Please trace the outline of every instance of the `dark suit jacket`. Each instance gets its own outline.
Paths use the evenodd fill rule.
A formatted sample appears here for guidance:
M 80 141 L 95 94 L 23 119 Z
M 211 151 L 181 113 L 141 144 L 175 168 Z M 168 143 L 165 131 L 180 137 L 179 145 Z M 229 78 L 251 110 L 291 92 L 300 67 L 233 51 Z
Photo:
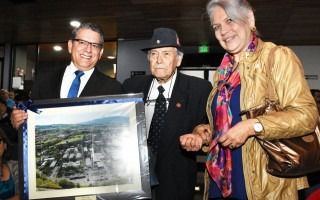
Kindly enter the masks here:
M 33 85 L 31 93 L 31 99 L 35 100 L 52 99 L 60 99 L 60 91 L 64 72 L 66 68 L 58 68 L 60 69 L 54 68 L 56 69 L 48 69 L 41 71 L 37 74 L 36 80 Z M 108 95 L 119 94 L 123 93 L 122 85 L 117 81 L 99 71 L 99 70 L 95 69 L 80 95 L 80 97 L 91 96 Z
M 159 149 L 155 169 L 156 174 L 160 184 L 155 187 L 156 200 L 193 200 L 196 178 L 196 153 L 192 152 L 187 152 L 181 148 L 179 138 L 181 135 L 192 132 L 194 127 L 203 123 L 207 123 L 206 106 L 207 99 L 212 88 L 211 83 L 208 81 L 198 78 L 178 73 L 173 89 L 169 104 L 169 107 L 166 115 L 164 128 L 159 143 Z M 143 92 L 145 100 L 146 100 L 153 78 L 152 76 L 136 76 L 126 80 L 123 84 L 125 93 L 136 93 Z

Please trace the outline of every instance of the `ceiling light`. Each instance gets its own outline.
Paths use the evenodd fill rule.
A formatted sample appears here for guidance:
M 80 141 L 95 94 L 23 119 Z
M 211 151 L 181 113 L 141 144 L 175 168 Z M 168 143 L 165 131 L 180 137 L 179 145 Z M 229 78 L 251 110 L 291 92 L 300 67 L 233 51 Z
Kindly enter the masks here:
M 108 59 L 115 59 L 115 56 L 107 56 Z
M 81 23 L 78 21 L 72 21 L 71 20 L 70 25 L 74 27 L 79 27 Z
M 61 51 L 62 49 L 62 47 L 58 45 L 56 45 L 52 48 L 56 51 Z

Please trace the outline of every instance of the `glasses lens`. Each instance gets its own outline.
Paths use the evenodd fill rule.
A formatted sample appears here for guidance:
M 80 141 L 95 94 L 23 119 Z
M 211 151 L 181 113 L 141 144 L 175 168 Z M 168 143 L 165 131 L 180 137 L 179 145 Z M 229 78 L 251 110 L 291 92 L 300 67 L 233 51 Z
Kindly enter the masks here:
M 102 45 L 97 43 L 91 43 L 93 48 L 97 50 L 100 50 L 102 47 Z
M 84 40 L 78 39 L 74 39 L 74 41 L 77 41 L 80 47 L 83 48 L 87 48 L 89 44 L 90 44 L 93 49 L 96 50 L 101 50 L 102 48 L 102 44 L 96 43 L 92 43 Z

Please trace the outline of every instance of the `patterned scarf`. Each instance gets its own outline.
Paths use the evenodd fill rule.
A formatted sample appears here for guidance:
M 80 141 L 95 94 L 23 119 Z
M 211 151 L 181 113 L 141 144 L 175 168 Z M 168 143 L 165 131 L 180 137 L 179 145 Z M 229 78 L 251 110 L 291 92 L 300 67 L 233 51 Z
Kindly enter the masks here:
M 216 129 L 212 139 L 210 143 L 208 157 L 207 155 L 206 165 L 209 173 L 212 178 L 215 182 L 222 193 L 223 197 L 227 197 L 231 194 L 232 190 L 231 177 L 232 167 L 231 150 L 228 148 L 222 148 L 218 142 L 218 139 L 226 132 L 231 128 L 232 116 L 230 105 L 230 100 L 235 87 L 240 84 L 239 68 L 237 66 L 232 55 L 226 53 L 223 58 L 218 73 L 217 104 L 215 113 L 216 123 Z M 258 39 L 256 35 L 253 35 L 253 38 L 246 51 L 254 52 L 258 43 Z

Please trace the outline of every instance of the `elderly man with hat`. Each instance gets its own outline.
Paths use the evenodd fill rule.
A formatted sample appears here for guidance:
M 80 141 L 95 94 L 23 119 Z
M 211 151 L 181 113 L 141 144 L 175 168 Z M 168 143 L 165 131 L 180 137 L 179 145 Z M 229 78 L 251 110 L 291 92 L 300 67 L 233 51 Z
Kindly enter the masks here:
M 193 200 L 196 181 L 196 152 L 188 152 L 181 148 L 179 139 L 181 135 L 192 132 L 196 126 L 207 122 L 206 109 L 206 102 L 212 87 L 209 81 L 179 73 L 177 69 L 180 65 L 183 58 L 183 54 L 177 33 L 173 30 L 168 28 L 156 28 L 149 44 L 151 45 L 141 50 L 146 52 L 150 67 L 151 75 L 135 76 L 124 81 L 123 86 L 126 93 L 144 93 L 149 152 L 151 159 L 149 164 L 154 167 L 150 173 L 154 170 L 159 184 L 155 184 L 151 179 L 152 191 L 152 198 L 158 200 Z

